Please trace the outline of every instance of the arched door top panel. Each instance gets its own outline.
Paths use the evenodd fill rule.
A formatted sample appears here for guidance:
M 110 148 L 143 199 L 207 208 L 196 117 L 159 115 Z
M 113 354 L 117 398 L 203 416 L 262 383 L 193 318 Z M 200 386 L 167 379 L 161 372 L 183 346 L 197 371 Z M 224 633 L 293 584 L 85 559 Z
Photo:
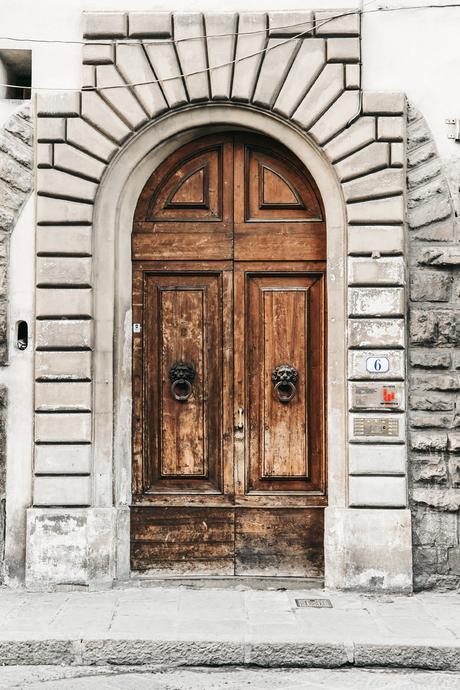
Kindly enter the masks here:
M 248 134 L 232 134 L 210 137 L 192 142 L 174 153 L 150 176 L 140 196 L 134 217 L 133 240 L 133 258 L 145 260 L 158 259 L 215 259 L 266 260 L 275 250 L 281 260 L 323 260 L 326 254 L 324 216 L 318 191 L 311 177 L 296 159 L 281 146 L 263 136 Z

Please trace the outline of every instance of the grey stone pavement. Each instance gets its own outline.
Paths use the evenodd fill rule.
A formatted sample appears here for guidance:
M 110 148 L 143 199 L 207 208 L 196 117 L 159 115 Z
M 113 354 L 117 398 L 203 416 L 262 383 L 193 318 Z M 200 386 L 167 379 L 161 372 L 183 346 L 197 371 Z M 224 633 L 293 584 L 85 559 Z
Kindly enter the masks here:
M 460 673 L 418 671 L 346 669 L 335 670 L 299 669 L 280 669 L 260 670 L 239 668 L 231 669 L 219 669 L 199 668 L 191 670 L 181 670 L 137 668 L 127 672 L 126 668 L 90 667 L 24 666 L 0 668 L 0 689 L 13 688 L 23 688 L 29 690 L 308 690 L 318 689 L 326 690 L 407 690 L 432 689 L 452 690 L 460 688 Z
M 375 596 L 307 590 L 303 591 L 261 591 L 245 589 L 204 589 L 144 587 L 132 587 L 102 592 L 81 592 L 29 593 L 22 591 L 0 590 L 0 665 L 124 666 L 156 665 L 168 668 L 206 666 L 244 666 L 264 668 L 293 667 L 337 669 L 351 667 L 417 668 L 444 671 L 460 671 L 460 593 L 425 593 L 412 596 Z M 331 600 L 332 608 L 297 608 L 296 598 L 327 598 Z M 0 680 L 8 670 L 0 668 Z M 211 684 L 202 688 L 220 688 Z M 369 687 L 392 687 L 378 684 Z

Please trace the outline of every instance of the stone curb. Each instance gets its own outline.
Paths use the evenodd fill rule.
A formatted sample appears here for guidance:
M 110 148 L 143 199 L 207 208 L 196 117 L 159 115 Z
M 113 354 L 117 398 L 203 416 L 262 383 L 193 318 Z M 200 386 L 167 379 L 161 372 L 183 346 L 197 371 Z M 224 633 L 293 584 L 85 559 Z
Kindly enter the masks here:
M 458 646 L 413 643 L 375 644 L 338 642 L 334 643 L 308 641 L 304 643 L 293 641 L 278 642 L 264 641 L 256 642 L 224 641 L 155 640 L 124 638 L 102 638 L 98 639 L 86 639 L 0 640 L 0 665 L 115 665 L 122 666 L 165 665 L 173 667 L 216 666 L 257 666 L 261 668 L 293 667 L 302 668 L 378 667 L 409 668 L 450 671 L 460 671 L 460 641 Z

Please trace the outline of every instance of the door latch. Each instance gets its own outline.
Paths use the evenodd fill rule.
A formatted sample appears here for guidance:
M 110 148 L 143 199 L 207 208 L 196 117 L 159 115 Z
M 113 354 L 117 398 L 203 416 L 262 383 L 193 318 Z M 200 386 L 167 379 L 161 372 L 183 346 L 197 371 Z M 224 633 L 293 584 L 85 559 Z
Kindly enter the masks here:
M 242 407 L 238 407 L 237 416 L 237 422 L 235 426 L 235 430 L 240 431 L 244 430 L 244 411 Z

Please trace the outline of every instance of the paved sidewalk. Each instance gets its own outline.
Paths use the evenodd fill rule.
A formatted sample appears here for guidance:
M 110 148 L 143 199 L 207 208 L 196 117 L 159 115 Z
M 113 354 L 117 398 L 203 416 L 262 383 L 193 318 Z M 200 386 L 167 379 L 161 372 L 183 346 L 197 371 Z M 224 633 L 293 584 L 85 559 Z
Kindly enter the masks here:
M 268 668 L 285 666 L 331 668 L 347 666 L 460 670 L 460 594 L 423 593 L 412 597 L 374 596 L 316 591 L 265 591 L 216 589 L 158 588 L 143 587 L 99 592 L 27 593 L 0 589 L 0 664 L 133 665 L 152 664 L 185 666 L 254 665 Z M 333 608 L 297 608 L 296 599 L 327 598 L 331 600 Z

